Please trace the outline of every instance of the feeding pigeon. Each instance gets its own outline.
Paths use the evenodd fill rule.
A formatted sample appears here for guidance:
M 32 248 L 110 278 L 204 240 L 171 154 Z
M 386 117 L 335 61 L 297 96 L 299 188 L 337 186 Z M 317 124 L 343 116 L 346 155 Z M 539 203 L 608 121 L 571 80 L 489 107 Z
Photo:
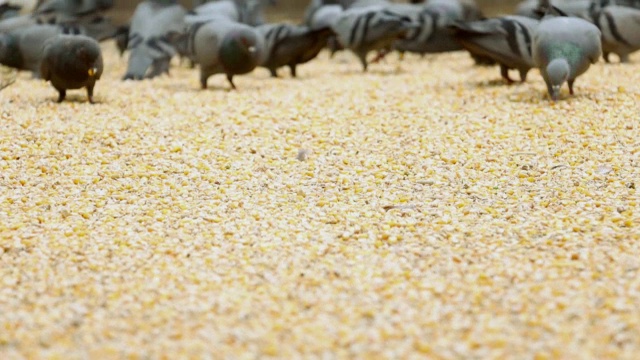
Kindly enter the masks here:
M 500 65 L 501 75 L 508 83 L 514 82 L 509 78 L 508 69 L 515 69 L 519 70 L 521 82 L 525 82 L 528 71 L 535 66 L 533 62 L 531 44 L 533 34 L 539 23 L 539 20 L 527 17 L 514 15 L 470 22 L 458 22 L 451 26 L 457 39 L 463 47 L 473 54 L 493 59 Z
M 363 67 L 363 71 L 367 71 L 368 66 L 367 55 L 370 51 L 380 51 L 384 53 L 390 50 L 394 42 L 398 39 L 407 35 L 408 31 L 417 27 L 410 18 L 391 12 L 380 6 L 369 6 L 371 7 L 349 9 L 340 15 L 333 28 L 341 45 L 350 50 L 358 57 Z
M 237 88 L 233 81 L 233 76 L 245 74 L 254 70 L 264 59 L 264 38 L 256 29 L 248 25 L 224 19 L 191 25 L 187 33 L 172 33 L 170 39 L 179 51 L 186 54 L 196 64 L 200 65 L 200 82 L 203 89 L 207 89 L 207 80 L 212 75 L 222 73 L 226 74 L 227 78 L 233 89 Z
M 306 26 L 300 26 L 288 24 L 265 24 L 256 28 L 265 37 L 265 61 L 260 65 L 270 70 L 272 77 L 277 77 L 277 68 L 284 66 L 289 66 L 292 76 L 296 78 L 296 66 L 309 61 L 316 57 L 326 44 L 329 37 L 334 35 L 333 31 L 330 27 L 326 27 L 314 30 Z
M 41 66 L 41 73 L 44 80 L 48 80 L 59 93 L 58 102 L 62 102 L 65 98 L 67 89 L 75 89 L 86 88 L 89 102 L 93 104 L 93 91 L 96 81 L 99 80 L 103 71 L 103 61 L 100 47 L 97 41 L 92 38 L 81 35 L 74 36 L 66 35 L 59 35 L 48 40 L 45 44 L 43 52 L 44 54 Z
M 601 32 L 594 24 L 582 19 L 571 17 L 544 17 L 534 33 L 532 49 L 534 64 L 539 68 L 547 86 L 548 92 L 553 100 L 558 100 L 561 86 L 567 81 L 571 95 L 574 94 L 573 85 L 576 78 L 587 71 L 591 64 L 596 63 L 602 54 L 601 39 Z

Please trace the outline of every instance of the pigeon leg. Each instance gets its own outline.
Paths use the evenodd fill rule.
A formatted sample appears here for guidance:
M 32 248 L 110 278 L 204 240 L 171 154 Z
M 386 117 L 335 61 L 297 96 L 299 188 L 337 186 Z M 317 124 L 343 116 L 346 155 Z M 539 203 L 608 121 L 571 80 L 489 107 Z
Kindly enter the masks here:
M 527 76 L 529 70 L 527 69 L 520 69 L 519 72 L 521 81 L 523 84 L 526 80 Z
M 87 94 L 89 102 L 89 103 L 94 104 L 93 98 L 93 94 L 94 84 L 87 86 Z
M 603 59 L 604 59 L 606 63 L 610 63 L 610 59 L 609 57 L 610 53 L 608 52 L 603 52 Z
M 291 64 L 290 63 L 289 68 L 290 66 L 291 76 L 295 78 L 297 77 L 296 68 L 296 64 Z
M 201 89 L 207 89 L 207 85 L 208 75 L 204 72 L 201 71 L 200 77 Z
M 57 101 L 59 103 L 60 103 L 65 99 L 66 95 L 66 90 L 64 89 L 57 89 L 59 93 L 59 97 Z
M 574 95 L 573 85 L 575 80 L 576 79 L 569 79 L 568 82 L 569 89 L 570 93 L 570 95 Z
M 554 96 L 554 94 L 552 86 L 548 83 L 545 85 L 547 85 L 547 89 L 549 96 L 550 99 L 554 101 L 555 101 Z
M 505 66 L 504 65 L 500 65 L 500 69 L 502 78 L 509 84 L 512 84 L 514 81 L 510 79 L 508 72 L 509 69 Z
M 376 56 L 372 61 L 372 63 L 377 63 L 384 59 L 388 52 L 386 49 L 383 49 L 379 51 Z
M 233 81 L 233 75 L 231 74 L 227 74 L 227 79 L 229 82 L 233 90 L 236 90 L 237 89 Z
M 359 53 L 358 56 L 361 63 L 363 67 L 363 72 L 367 72 L 368 64 L 366 58 L 366 54 L 364 53 Z
M 277 70 L 274 68 L 270 68 L 269 70 L 272 77 L 277 78 L 278 78 Z

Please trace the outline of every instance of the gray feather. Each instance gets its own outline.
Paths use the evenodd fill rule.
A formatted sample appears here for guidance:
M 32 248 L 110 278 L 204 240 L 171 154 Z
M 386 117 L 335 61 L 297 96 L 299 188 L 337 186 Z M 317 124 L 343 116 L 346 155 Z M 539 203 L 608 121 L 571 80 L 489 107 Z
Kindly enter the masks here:
M 471 22 L 460 22 L 451 26 L 455 33 L 456 38 L 464 48 L 474 55 L 487 57 L 497 62 L 501 67 L 501 74 L 506 81 L 511 82 L 508 73 L 508 69 L 517 69 L 520 73 L 521 81 L 525 81 L 528 71 L 535 66 L 532 56 L 532 37 L 540 21 L 522 16 L 506 16 L 502 17 Z
M 158 75 L 162 72 L 154 68 L 148 69 L 155 64 L 166 64 L 175 54 L 175 49 L 166 37 L 171 32 L 183 32 L 185 11 L 180 5 L 162 5 L 150 1 L 146 1 L 139 4 L 132 18 L 128 44 L 130 52 L 128 67 L 124 79 L 141 79 Z
M 386 10 L 384 6 L 370 6 L 370 7 L 350 9 L 342 13 L 332 28 L 336 34 L 339 42 L 346 48 L 352 51 L 359 59 L 365 72 L 367 70 L 368 64 L 366 57 L 369 52 L 374 51 L 389 51 L 394 41 L 406 35 L 415 25 L 408 17 L 399 15 Z

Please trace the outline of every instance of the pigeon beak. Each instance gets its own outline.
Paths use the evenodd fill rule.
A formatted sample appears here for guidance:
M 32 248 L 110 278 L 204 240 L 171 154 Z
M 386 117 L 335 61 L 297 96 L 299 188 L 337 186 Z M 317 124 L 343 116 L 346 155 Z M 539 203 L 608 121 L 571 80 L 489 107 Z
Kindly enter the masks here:
M 248 47 L 248 49 L 249 53 L 253 53 L 252 54 L 256 52 L 256 50 L 257 50 L 255 46 L 252 46 Z
M 88 71 L 88 75 L 92 77 L 93 76 L 96 74 L 97 70 L 96 68 L 90 68 Z
M 551 97 L 553 101 L 557 101 L 559 99 L 560 95 L 560 86 L 558 85 L 554 86 L 552 86 L 552 90 Z

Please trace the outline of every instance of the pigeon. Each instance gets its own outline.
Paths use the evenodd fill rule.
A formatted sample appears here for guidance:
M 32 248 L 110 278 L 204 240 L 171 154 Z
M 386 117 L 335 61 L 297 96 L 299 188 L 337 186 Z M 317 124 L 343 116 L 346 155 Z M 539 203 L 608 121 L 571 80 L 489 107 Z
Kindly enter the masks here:
M 455 37 L 463 47 L 473 54 L 493 59 L 500 65 L 501 75 L 508 83 L 514 82 L 509 78 L 508 69 L 517 69 L 520 74 L 520 78 L 522 82 L 526 81 L 528 71 L 535 66 L 533 62 L 531 44 L 533 35 L 540 21 L 527 17 L 514 15 L 470 22 L 457 22 L 450 27 L 455 33 Z
M 97 41 L 92 38 L 81 35 L 72 36 L 68 35 L 59 35 L 50 39 L 45 43 L 43 52 L 44 54 L 41 66 L 41 73 L 44 80 L 51 81 L 52 86 L 59 92 L 58 102 L 62 102 L 65 98 L 67 89 L 75 89 L 86 88 L 89 102 L 93 104 L 93 91 L 96 81 L 99 80 L 103 71 L 103 61 L 100 47 Z
M 236 75 L 248 74 L 264 61 L 264 39 L 261 33 L 251 26 L 225 19 L 191 25 L 187 33 L 170 33 L 169 40 L 192 61 L 200 66 L 200 80 L 202 89 L 207 89 L 207 79 L 213 74 L 225 73 L 232 88 L 237 89 L 232 79 Z
M 640 9 L 624 6 L 610 5 L 593 11 L 593 18 L 595 25 L 602 31 L 602 43 L 603 57 L 606 62 L 610 62 L 609 54 L 613 53 L 617 55 L 622 63 L 628 62 L 630 54 L 640 49 Z
M 288 24 L 265 24 L 256 28 L 265 37 L 265 61 L 260 65 L 270 70 L 272 77 L 277 77 L 277 68 L 284 66 L 289 66 L 292 77 L 296 77 L 296 65 L 305 63 L 315 58 L 326 44 L 329 37 L 334 35 L 333 31 L 330 27 L 326 27 L 314 30 L 306 26 L 300 26 Z
M 378 51 L 383 54 L 391 50 L 393 43 L 398 39 L 406 36 L 408 32 L 416 27 L 409 17 L 400 15 L 387 10 L 381 6 L 369 6 L 371 7 L 349 9 L 341 14 L 332 28 L 336 34 L 341 45 L 350 50 L 359 58 L 365 72 L 368 68 L 367 54 L 372 51 Z
M 587 71 L 591 64 L 595 64 L 602 54 L 601 37 L 601 32 L 594 24 L 582 19 L 571 17 L 555 17 L 545 16 L 534 32 L 532 47 L 532 53 L 534 64 L 538 67 L 545 82 L 551 99 L 555 101 L 559 98 L 560 88 L 566 82 L 568 83 L 570 94 L 574 94 L 573 85 L 576 78 Z
M 61 34 L 79 34 L 79 29 L 75 28 L 67 28 L 55 25 L 32 25 L 27 27 L 22 27 L 16 30 L 6 33 L 0 34 L 0 63 L 7 66 L 22 70 L 31 71 L 36 78 L 40 77 L 40 65 L 43 55 L 42 48 L 47 40 Z
M 167 34 L 173 31 L 182 31 L 184 27 L 184 18 L 186 12 L 183 7 L 172 2 L 162 3 L 155 1 L 144 1 L 137 6 L 131 22 L 128 41 L 129 58 L 128 65 L 124 79 L 140 80 L 146 78 L 152 78 L 168 71 L 171 58 L 175 55 L 176 51 L 167 38 Z

